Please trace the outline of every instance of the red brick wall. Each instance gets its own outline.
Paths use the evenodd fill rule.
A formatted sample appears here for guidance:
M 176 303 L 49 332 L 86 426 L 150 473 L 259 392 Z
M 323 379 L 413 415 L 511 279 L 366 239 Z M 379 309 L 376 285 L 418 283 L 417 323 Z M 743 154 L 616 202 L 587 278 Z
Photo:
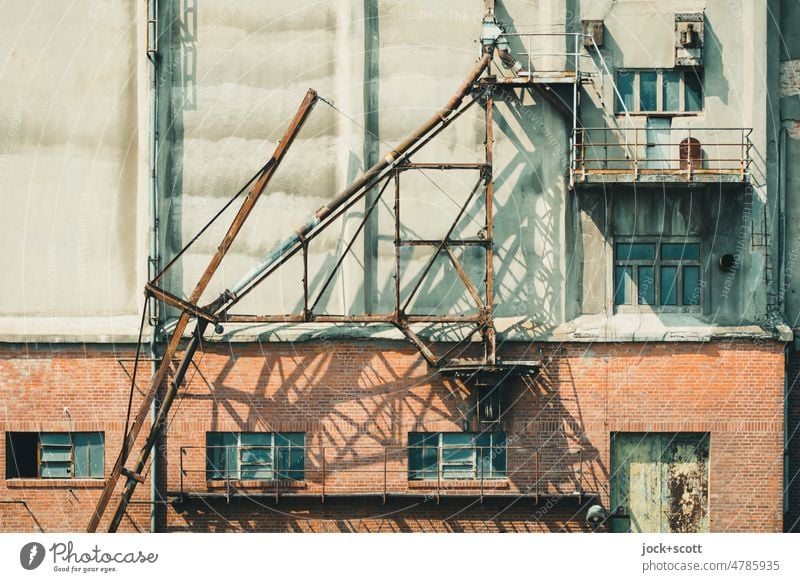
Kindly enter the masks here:
M 486 499 L 483 504 L 463 499 L 442 499 L 440 504 L 417 497 L 391 498 L 386 506 L 377 498 L 343 500 L 329 497 L 337 492 L 379 493 L 387 470 L 387 488 L 407 491 L 405 448 L 408 431 L 457 431 L 475 424 L 469 414 L 474 402 L 460 383 L 431 373 L 413 348 L 404 343 L 322 341 L 313 343 L 209 346 L 187 378 L 188 382 L 173 409 L 164 443 L 166 491 L 180 491 L 181 446 L 204 445 L 206 430 L 306 431 L 307 435 L 306 483 L 298 492 L 321 496 L 323 447 L 328 500 L 281 498 L 277 505 L 270 499 L 239 500 L 201 499 L 166 508 L 161 517 L 161 529 L 304 531 L 525 531 L 582 529 L 585 512 L 578 500 L 522 499 Z M 546 363 L 537 381 L 509 381 L 506 400 L 514 403 L 503 419 L 510 446 L 522 448 L 509 454 L 510 481 L 503 492 L 525 491 L 542 476 L 539 487 L 550 492 L 594 491 L 608 508 L 609 434 L 616 431 L 711 431 L 710 508 L 712 531 L 782 531 L 783 428 L 783 352 L 781 343 L 717 342 L 712 343 L 543 345 L 532 354 Z M 109 469 L 117 453 L 129 381 L 109 351 L 54 353 L 40 352 L 4 351 L 0 372 L 4 401 L 10 403 L 1 430 L 14 430 L 22 413 L 28 422 L 63 426 L 62 399 L 76 403 L 72 419 L 102 423 L 107 433 L 106 465 Z M 96 490 L 81 491 L 79 499 L 57 518 L 44 504 L 65 507 L 66 490 L 12 491 L 3 483 L 2 498 L 26 496 L 45 529 L 83 529 Z M 184 490 L 212 493 L 204 480 L 204 454 L 202 448 L 183 454 L 184 474 Z M 0 506 L 0 530 L 33 529 L 30 518 L 13 517 L 7 506 Z M 147 528 L 146 504 L 132 509 L 137 527 Z M 91 406 L 81 398 L 99 384 L 105 388 Z M 530 345 L 503 345 L 503 354 L 522 353 Z M 40 396 L 52 384 L 60 385 L 58 399 Z M 147 500 L 148 484 L 138 486 L 136 499 Z M 39 366 L 35 381 L 28 371 L 32 362 Z M 397 447 L 388 459 L 384 461 L 384 447 Z M 248 490 L 261 494 L 271 492 L 259 486 Z M 540 450 L 538 473 L 533 451 Z
M 106 346 L 76 346 L 58 347 L 30 346 L 5 346 L 0 351 L 0 469 L 3 478 L 0 484 L 0 531 L 85 531 L 89 518 L 102 489 L 103 481 L 85 480 L 5 480 L 6 458 L 5 433 L 16 431 L 63 432 L 76 431 L 103 431 L 105 435 L 105 473 L 109 474 L 121 447 L 130 388 L 129 372 L 133 369 L 132 362 L 122 360 L 133 357 L 133 351 L 116 351 Z M 139 487 L 121 527 L 125 531 L 149 531 L 149 512 L 149 491 L 147 485 Z M 141 390 L 134 394 L 134 415 L 140 401 Z M 144 390 L 149 373 L 146 361 L 144 383 L 136 382 Z

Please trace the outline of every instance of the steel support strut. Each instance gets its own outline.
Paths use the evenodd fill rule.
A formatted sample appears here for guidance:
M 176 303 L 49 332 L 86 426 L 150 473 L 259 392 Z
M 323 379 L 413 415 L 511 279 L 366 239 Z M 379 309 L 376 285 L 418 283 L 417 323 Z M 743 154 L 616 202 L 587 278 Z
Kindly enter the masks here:
M 493 308 L 494 275 L 493 266 L 493 135 L 493 99 L 492 90 L 490 89 L 486 99 L 485 114 L 486 131 L 485 136 L 486 141 L 485 146 L 486 173 L 485 190 L 485 238 L 488 244 L 485 248 L 486 264 L 485 268 L 486 278 L 485 284 L 486 296 L 486 322 L 484 330 L 485 350 L 485 359 L 491 364 L 496 364 L 496 331 L 494 327 Z
M 216 252 L 213 256 L 190 296 L 188 303 L 196 305 L 231 245 L 279 166 L 289 148 L 307 119 L 318 99 L 316 91 L 309 89 L 292 121 L 272 157 L 251 188 Z M 87 532 L 95 532 L 124 470 L 127 459 L 143 426 L 152 402 L 167 376 L 173 358 L 177 352 L 184 332 L 189 324 L 191 311 L 184 310 L 179 318 L 158 368 L 153 377 L 134 422 L 125 436 L 122 449 L 110 474 L 87 527 Z M 181 371 L 189 363 L 202 338 L 207 322 L 203 319 L 199 319 L 173 383 L 168 392 L 174 397 L 183 379 Z M 125 471 L 127 482 L 118 503 L 108 531 L 115 532 L 132 495 L 137 482 L 131 475 L 131 471 Z M 151 427 L 145 444 L 140 453 L 134 474 L 140 474 L 149 455 L 159 429 L 159 422 L 155 422 Z M 164 398 L 155 419 L 163 421 L 169 411 L 172 399 Z
M 208 324 L 226 319 L 228 310 L 278 266 L 299 250 L 305 250 L 308 240 L 334 217 L 349 208 L 396 166 L 398 162 L 425 145 L 465 109 L 457 109 L 490 62 L 492 54 L 491 46 L 485 52 L 468 77 L 444 107 L 328 204 L 319 209 L 309 220 L 233 287 L 207 306 L 200 309 L 198 303 L 223 259 L 307 118 L 318 99 L 316 92 L 310 89 L 271 159 L 264 167 L 238 211 L 221 243 L 186 302 L 150 284 L 146 290 L 147 294 L 156 294 L 182 310 L 157 370 L 153 377 L 134 422 L 125 436 L 122 449 L 102 492 L 87 528 L 88 532 L 96 532 L 121 476 L 125 475 L 126 481 L 109 526 L 109 533 L 117 530 L 160 431 L 167 420 L 170 409 L 196 352 L 202 344 L 203 334 Z M 197 317 L 197 322 L 173 379 L 159 408 L 133 470 L 127 470 L 125 464 L 143 425 L 153 399 L 166 378 L 173 359 L 177 353 L 184 333 L 192 317 Z M 303 315 L 308 316 L 307 307 Z

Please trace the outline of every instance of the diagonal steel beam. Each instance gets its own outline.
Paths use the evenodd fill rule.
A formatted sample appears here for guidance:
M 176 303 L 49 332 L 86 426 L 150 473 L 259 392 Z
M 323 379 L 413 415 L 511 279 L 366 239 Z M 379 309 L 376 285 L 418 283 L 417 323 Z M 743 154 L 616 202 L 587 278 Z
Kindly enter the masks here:
M 460 263 L 455 256 L 453 252 L 449 247 L 445 247 L 445 251 L 457 273 L 459 277 L 465 285 L 475 304 L 480 309 L 484 309 L 484 304 L 477 289 L 472 282 Z
M 289 148 L 307 119 L 318 99 L 316 91 L 309 89 L 290 125 L 272 156 L 273 163 L 268 163 L 252 187 L 228 229 L 220 245 L 196 285 L 188 300 L 191 305 L 197 303 L 252 210 L 274 175 Z M 148 391 L 144 397 L 137 415 L 129 431 L 125 436 L 123 446 L 87 526 L 87 532 L 95 532 L 110 501 L 126 463 L 129 452 L 133 447 L 147 417 L 152 401 L 166 378 L 172 359 L 177 352 L 184 332 L 190 320 L 190 311 L 183 311 L 169 341 L 161 362 L 153 377 Z M 115 531 L 133 492 L 136 481 L 128 475 L 123 496 L 118 500 L 117 507 L 110 531 Z M 147 460 L 152 446 L 142 448 L 137 466 Z M 193 339 L 205 329 L 206 323 L 203 319 L 198 321 Z M 147 441 L 151 442 L 159 428 L 155 423 L 151 428 Z M 165 401 L 158 412 L 168 413 L 169 407 L 164 407 Z

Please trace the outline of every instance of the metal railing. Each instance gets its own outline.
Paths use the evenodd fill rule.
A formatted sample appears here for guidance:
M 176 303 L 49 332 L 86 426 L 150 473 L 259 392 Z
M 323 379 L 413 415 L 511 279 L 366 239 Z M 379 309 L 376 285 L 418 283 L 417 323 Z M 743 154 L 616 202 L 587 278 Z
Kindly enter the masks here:
M 578 76 L 582 73 L 587 74 L 597 74 L 592 55 L 581 50 L 584 35 L 580 33 L 556 32 L 558 33 L 505 33 L 500 36 L 510 44 L 511 51 L 523 67 L 519 74 L 524 77 L 547 76 Z M 587 63 L 586 67 L 581 63 Z
M 250 449 L 270 449 L 273 461 L 265 466 L 270 478 L 247 478 L 239 467 L 211 467 L 206 446 L 180 446 L 179 453 L 179 490 L 169 494 L 180 498 L 201 497 L 269 496 L 292 496 L 321 497 L 374 496 L 383 498 L 408 495 L 433 497 L 466 496 L 482 498 L 486 496 L 543 497 L 574 497 L 593 496 L 598 489 L 588 476 L 597 470 L 598 457 L 586 455 L 583 450 L 556 450 L 552 448 L 481 446 L 412 446 L 302 447 L 304 460 L 301 478 L 291 478 L 298 470 L 277 466 L 276 450 L 283 447 L 246 447 Z M 436 449 L 436 463 L 409 466 L 409 453 L 416 450 L 429 452 Z M 463 464 L 464 455 L 472 459 L 472 464 Z M 457 453 L 466 453 L 458 456 L 462 461 L 452 462 Z
M 752 157 L 751 128 L 650 128 L 642 127 L 617 130 L 624 133 L 627 147 L 620 143 L 611 128 L 575 128 L 572 141 L 572 165 L 575 182 L 584 181 L 593 174 L 618 175 L 631 175 L 634 180 L 650 175 L 660 175 L 669 174 L 690 181 L 702 175 L 730 176 L 739 181 L 748 181 Z

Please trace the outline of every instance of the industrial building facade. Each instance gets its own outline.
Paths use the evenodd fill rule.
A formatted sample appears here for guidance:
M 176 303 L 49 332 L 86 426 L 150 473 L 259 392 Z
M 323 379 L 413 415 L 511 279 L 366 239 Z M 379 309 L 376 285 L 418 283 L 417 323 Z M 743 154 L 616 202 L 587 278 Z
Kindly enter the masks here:
M 775 532 L 800 529 L 800 403 L 794 334 L 798 315 L 796 139 L 800 139 L 800 45 L 787 32 L 800 17 L 796 2 L 530 0 L 307 2 L 208 2 L 77 2 L 56 19 L 19 2 L 3 70 L 0 169 L 4 276 L 0 323 L 0 466 L 0 531 L 35 531 L 520 532 L 524 531 Z M 28 27 L 51 41 L 35 44 Z

